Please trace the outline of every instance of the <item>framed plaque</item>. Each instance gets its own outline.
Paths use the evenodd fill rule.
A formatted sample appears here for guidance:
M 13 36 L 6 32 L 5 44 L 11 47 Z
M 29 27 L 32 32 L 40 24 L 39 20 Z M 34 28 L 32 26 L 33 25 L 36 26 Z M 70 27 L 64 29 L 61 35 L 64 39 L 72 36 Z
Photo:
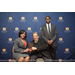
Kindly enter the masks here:
M 28 43 L 28 47 L 29 49 L 33 47 L 33 43 Z

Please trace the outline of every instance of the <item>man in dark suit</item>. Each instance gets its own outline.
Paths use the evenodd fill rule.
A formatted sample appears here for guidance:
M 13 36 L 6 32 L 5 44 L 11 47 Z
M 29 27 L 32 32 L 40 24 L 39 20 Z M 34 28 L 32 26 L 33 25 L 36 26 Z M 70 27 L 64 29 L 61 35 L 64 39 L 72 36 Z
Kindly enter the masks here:
M 57 45 L 56 41 L 57 35 L 57 30 L 55 25 L 51 24 L 51 20 L 50 16 L 46 16 L 45 18 L 46 24 L 41 27 L 41 36 L 45 41 L 47 45 L 48 43 L 48 47 L 47 48 L 50 53 L 53 60 L 55 60 L 56 49 Z
M 33 35 L 33 41 L 30 42 L 33 43 L 32 51 L 30 56 L 31 60 L 29 61 L 36 61 L 37 58 L 43 58 L 45 62 L 46 61 L 51 61 L 51 57 L 49 53 L 46 49 L 47 45 L 48 46 L 45 42 L 44 40 L 39 38 L 39 34 L 36 32 L 34 32 Z

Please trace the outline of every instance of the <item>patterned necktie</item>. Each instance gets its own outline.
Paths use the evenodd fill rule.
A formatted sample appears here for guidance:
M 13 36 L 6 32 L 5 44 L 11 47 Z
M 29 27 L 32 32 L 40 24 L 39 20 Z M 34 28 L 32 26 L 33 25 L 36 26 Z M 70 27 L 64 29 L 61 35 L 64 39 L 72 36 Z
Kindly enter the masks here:
M 50 38 L 50 27 L 48 23 L 48 32 Z

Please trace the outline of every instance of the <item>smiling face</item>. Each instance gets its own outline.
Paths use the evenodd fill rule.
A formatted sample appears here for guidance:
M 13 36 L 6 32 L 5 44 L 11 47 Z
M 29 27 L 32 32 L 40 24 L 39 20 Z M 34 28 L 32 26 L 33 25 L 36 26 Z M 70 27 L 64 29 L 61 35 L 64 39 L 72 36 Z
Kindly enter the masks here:
M 36 33 L 33 33 L 33 37 L 34 41 L 38 41 L 39 37 L 40 36 Z
M 23 40 L 24 39 L 26 35 L 25 32 L 22 34 L 20 34 L 20 36 Z
M 51 20 L 50 17 L 46 17 L 45 21 L 47 21 L 45 22 L 49 24 Z

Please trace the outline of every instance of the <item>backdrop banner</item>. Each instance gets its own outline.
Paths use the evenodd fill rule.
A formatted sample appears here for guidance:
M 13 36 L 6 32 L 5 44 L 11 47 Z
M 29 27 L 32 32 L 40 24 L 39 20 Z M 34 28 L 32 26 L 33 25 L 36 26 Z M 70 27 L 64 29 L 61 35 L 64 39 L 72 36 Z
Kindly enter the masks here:
M 56 60 L 61 61 L 75 61 L 74 58 L 75 60 L 75 12 L 0 12 L 0 62 L 3 61 L 5 62 L 6 61 L 9 59 L 13 59 L 12 54 L 12 49 L 14 44 L 14 40 L 18 38 L 18 34 L 21 29 L 24 29 L 27 33 L 27 38 L 28 42 L 31 42 L 33 40 L 32 33 L 34 32 L 38 32 L 41 39 L 40 33 L 41 29 L 41 26 L 45 24 L 46 22 L 45 23 L 45 18 L 46 16 L 50 16 L 51 18 L 51 23 L 55 25 L 57 29 L 58 33 L 58 36 L 56 40 L 57 41 L 56 56 Z

